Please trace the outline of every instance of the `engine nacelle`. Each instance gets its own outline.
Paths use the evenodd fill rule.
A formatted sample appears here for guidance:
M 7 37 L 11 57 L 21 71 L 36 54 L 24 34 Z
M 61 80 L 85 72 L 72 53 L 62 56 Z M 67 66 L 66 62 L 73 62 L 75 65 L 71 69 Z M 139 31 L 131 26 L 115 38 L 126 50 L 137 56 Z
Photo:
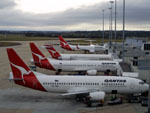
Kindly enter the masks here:
M 71 60 L 69 55 L 63 55 L 63 54 L 57 58 L 60 60 Z
M 93 49 L 88 51 L 91 53 L 94 53 L 96 51 Z
M 88 70 L 87 73 L 89 75 L 96 75 L 97 74 L 97 70 Z
M 59 55 L 58 60 L 63 60 L 61 56 L 60 57 Z
M 62 56 L 61 60 L 71 60 L 70 56 Z
M 91 102 L 92 101 L 98 101 L 103 100 L 105 96 L 105 92 L 99 92 L 101 91 L 97 92 L 93 92 L 89 94 Z
M 109 46 L 106 42 L 103 47 L 104 47 L 105 50 L 108 50 L 109 48 Z

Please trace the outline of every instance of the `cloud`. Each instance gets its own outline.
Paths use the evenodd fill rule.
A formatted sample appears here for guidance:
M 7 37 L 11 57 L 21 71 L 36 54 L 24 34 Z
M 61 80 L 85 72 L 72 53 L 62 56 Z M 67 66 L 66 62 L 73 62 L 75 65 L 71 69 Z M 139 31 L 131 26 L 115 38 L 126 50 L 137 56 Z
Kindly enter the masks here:
M 1 0 L 0 3 L 0 9 L 9 8 L 14 7 L 16 5 L 14 1 L 12 0 Z
M 148 0 L 136 0 L 128 1 L 126 0 L 126 14 L 125 12 L 126 18 L 125 16 L 126 26 L 128 28 L 130 28 L 134 30 L 150 30 L 150 22 L 149 24 L 150 16 L 150 11 L 149 13 L 150 7 L 149 8 L 150 1 Z M 118 7 L 119 5 L 118 10 L 118 23 L 121 24 L 122 22 L 122 2 L 119 2 Z
M 66 10 L 61 12 L 52 13 L 38 14 L 26 13 L 16 9 L 16 5 L 14 1 L 12 0 L 2 0 L 2 5 L 0 5 L 0 15 L 1 19 L 0 24 L 0 29 L 9 29 L 14 30 L 12 29 L 25 30 L 95 30 L 102 29 L 102 9 L 105 9 L 105 29 L 107 29 L 108 28 L 109 12 L 108 8 L 110 7 L 110 3 L 108 2 L 98 3 L 91 6 L 84 6 L 76 9 L 72 8 Z M 135 29 L 142 30 L 150 30 L 150 22 L 149 24 L 150 16 L 150 12 L 149 14 L 150 6 L 149 8 L 150 1 L 148 0 L 136 0 L 128 1 L 126 0 L 126 29 L 130 29 L 137 30 Z M 122 29 L 122 1 L 118 1 L 117 13 L 117 17 L 118 29 Z
M 149 21 L 150 17 L 150 11 L 149 13 L 150 7 L 149 8 L 150 1 L 148 0 L 142 0 L 144 1 L 138 0 L 132 0 L 134 1 L 130 1 L 126 2 L 126 18 L 127 22 L 131 23 L 134 22 L 145 22 Z M 121 3 L 119 5 L 119 15 L 123 14 L 122 13 L 122 7 L 121 8 L 120 6 L 122 6 Z

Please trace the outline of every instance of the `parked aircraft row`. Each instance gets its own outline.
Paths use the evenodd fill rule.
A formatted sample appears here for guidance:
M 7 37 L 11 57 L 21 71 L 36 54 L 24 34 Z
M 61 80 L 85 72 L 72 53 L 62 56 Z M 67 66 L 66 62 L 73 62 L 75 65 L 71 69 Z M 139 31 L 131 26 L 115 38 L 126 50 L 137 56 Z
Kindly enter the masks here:
M 148 84 L 145 83 L 141 80 L 134 78 L 123 77 L 109 76 L 67 76 L 69 75 L 61 76 L 52 75 L 50 76 L 29 70 L 31 69 L 22 61 L 22 60 L 15 51 L 11 48 L 7 48 L 7 52 L 12 72 L 11 71 L 9 79 L 14 81 L 17 84 L 26 87 L 46 92 L 59 93 L 60 96 L 76 96 L 77 99 L 83 99 L 90 107 L 93 101 L 94 103 L 95 101 L 99 102 L 105 98 L 105 94 L 109 93 L 130 94 L 135 94 L 144 92 L 148 90 L 149 89 Z M 53 60 L 52 62 L 47 59 L 39 50 L 33 43 L 30 43 L 31 48 L 33 57 L 36 65 L 40 66 L 40 67 L 44 66 L 47 68 L 51 68 L 56 69 L 57 66 L 62 66 L 60 61 Z M 100 67 L 104 64 L 101 63 L 107 63 L 102 61 L 99 63 L 94 62 L 92 66 L 92 62 L 88 61 L 86 64 L 84 61 L 81 61 L 79 65 L 83 65 L 79 67 L 86 70 L 89 69 L 94 69 L 94 66 L 97 67 L 102 68 Z M 112 67 L 113 65 L 117 65 L 116 62 L 107 62 L 111 63 Z M 71 62 L 72 64 L 71 63 L 70 65 L 74 65 L 73 64 L 78 65 L 75 62 Z M 62 62 L 62 64 L 64 63 L 65 65 L 64 66 L 68 65 L 70 64 L 68 63 Z M 76 66 L 68 66 L 67 68 L 71 67 L 71 69 Z M 91 68 L 84 68 L 86 67 L 93 67 Z M 53 65 L 50 64 L 52 63 Z
M 99 45 L 93 45 L 93 44 L 82 46 L 84 45 L 72 45 L 65 41 L 61 35 L 59 37 L 61 47 L 64 49 L 72 51 L 76 50 L 80 50 L 87 51 L 91 53 L 97 52 L 104 51 L 108 52 L 109 47 L 108 44 L 104 44 L 103 46 Z
M 40 47 L 42 48 L 46 48 L 47 50 L 50 54 L 52 58 L 60 60 L 111 60 L 119 62 L 122 62 L 122 59 L 116 58 L 112 55 L 115 55 L 111 53 L 107 54 L 62 54 L 57 51 L 53 46 L 54 45 L 46 44 L 43 46 Z
M 32 52 L 33 60 L 34 64 L 39 67 L 52 70 L 60 72 L 63 71 L 68 71 L 66 72 L 70 71 L 73 72 L 71 71 L 78 72 L 85 72 L 89 75 L 95 75 L 98 73 L 96 72 L 117 71 L 115 70 L 119 69 L 119 63 L 117 61 L 105 60 L 77 60 L 79 61 L 75 60 L 58 60 L 54 59 L 46 58 L 44 55 L 38 48 L 34 43 L 30 43 L 30 47 Z
M 111 53 L 107 54 L 62 54 L 57 51 L 53 46 L 54 45 L 45 45 L 40 47 L 45 48 L 46 48 L 48 52 L 49 52 L 52 57 L 52 58 L 60 60 L 111 60 L 112 58 L 112 54 Z

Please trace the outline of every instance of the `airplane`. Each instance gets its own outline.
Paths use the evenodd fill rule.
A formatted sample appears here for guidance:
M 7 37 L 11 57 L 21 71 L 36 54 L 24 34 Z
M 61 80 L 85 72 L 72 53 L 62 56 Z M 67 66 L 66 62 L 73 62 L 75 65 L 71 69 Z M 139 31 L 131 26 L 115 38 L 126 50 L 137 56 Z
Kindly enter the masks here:
M 70 50 L 70 51 L 79 50 L 87 51 L 91 53 L 103 51 L 105 51 L 105 53 L 108 53 L 108 48 L 109 50 L 108 44 L 105 43 L 103 46 L 99 45 L 93 45 L 93 44 L 82 46 L 84 45 L 72 45 L 66 42 L 60 34 L 59 36 L 60 44 L 63 49 Z
M 64 71 L 69 72 L 67 71 L 72 72 L 72 71 L 77 72 L 85 72 L 89 75 L 96 75 L 98 71 L 99 72 L 107 72 L 107 73 L 111 71 L 115 71 L 120 68 L 119 64 L 120 63 L 116 61 L 100 60 L 96 61 L 98 60 L 58 60 L 54 59 L 46 58 L 43 54 L 37 47 L 34 43 L 30 43 L 30 46 L 33 58 L 33 63 L 37 66 L 41 68 L 43 68 L 51 70 L 57 71 L 58 73 Z
M 60 45 L 62 48 L 70 51 L 78 50 L 77 46 L 75 45 L 71 45 L 64 40 L 61 35 L 59 35 Z
M 52 46 L 54 45 L 45 45 L 40 47 L 45 48 L 46 48 L 52 57 L 52 58 L 60 60 L 112 60 L 112 54 L 111 53 L 107 54 L 61 54 Z
M 31 71 L 31 70 L 23 61 L 15 51 L 13 48 L 7 48 L 7 52 L 10 65 L 12 72 L 10 72 L 9 76 L 9 80 L 13 81 L 17 84 L 26 87 L 37 90 L 44 91 L 42 92 L 58 93 L 58 96 L 75 96 L 77 100 L 79 100 L 83 99 L 85 103 L 89 106 L 90 106 L 95 102 L 103 102 L 101 101 L 105 99 L 105 94 L 138 94 L 143 92 L 148 91 L 149 87 L 148 84 L 144 83 L 144 81 L 134 78 L 125 77 L 105 76 L 70 76 L 66 75 L 62 76 L 50 75 L 52 76 L 47 75 L 37 72 Z

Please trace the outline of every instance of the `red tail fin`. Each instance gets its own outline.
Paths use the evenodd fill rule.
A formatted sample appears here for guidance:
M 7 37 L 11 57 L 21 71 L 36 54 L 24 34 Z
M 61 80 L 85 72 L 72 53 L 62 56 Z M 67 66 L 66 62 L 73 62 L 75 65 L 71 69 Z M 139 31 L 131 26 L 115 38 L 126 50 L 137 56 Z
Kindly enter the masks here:
M 60 34 L 59 36 L 60 44 L 62 48 L 66 48 L 66 47 L 68 44 L 63 38 Z
M 56 48 L 53 47 L 53 45 L 44 45 L 45 47 L 51 55 L 53 57 L 51 58 L 59 59 L 57 58 L 61 57 L 60 53 L 54 49 Z
M 30 43 L 30 47 L 32 52 L 33 60 L 34 58 L 34 63 L 37 64 L 41 63 L 41 60 L 45 60 L 46 58 L 42 53 L 37 47 L 34 43 Z
M 67 45 L 67 43 L 60 34 L 59 36 L 59 40 L 62 42 L 66 43 Z
M 7 52 L 10 63 L 10 64 L 13 74 L 14 79 L 21 79 L 19 80 L 24 79 L 23 76 L 26 75 L 30 74 L 31 72 L 31 71 L 27 66 L 21 59 L 17 54 L 12 48 L 7 48 Z
M 59 35 L 60 44 L 62 48 L 69 50 L 73 50 L 72 49 L 69 44 L 65 41 L 61 35 Z
M 29 68 L 22 60 L 12 48 L 7 48 L 7 52 L 9 60 L 13 75 L 13 78 L 10 79 L 12 79 L 16 82 L 15 83 L 20 85 L 34 89 L 45 91 L 46 91 L 40 83 L 34 74 Z
M 30 43 L 30 47 L 32 52 L 32 54 L 34 61 L 35 65 L 40 67 L 43 68 L 54 70 L 56 70 L 54 68 L 48 60 L 37 47 L 34 43 Z

